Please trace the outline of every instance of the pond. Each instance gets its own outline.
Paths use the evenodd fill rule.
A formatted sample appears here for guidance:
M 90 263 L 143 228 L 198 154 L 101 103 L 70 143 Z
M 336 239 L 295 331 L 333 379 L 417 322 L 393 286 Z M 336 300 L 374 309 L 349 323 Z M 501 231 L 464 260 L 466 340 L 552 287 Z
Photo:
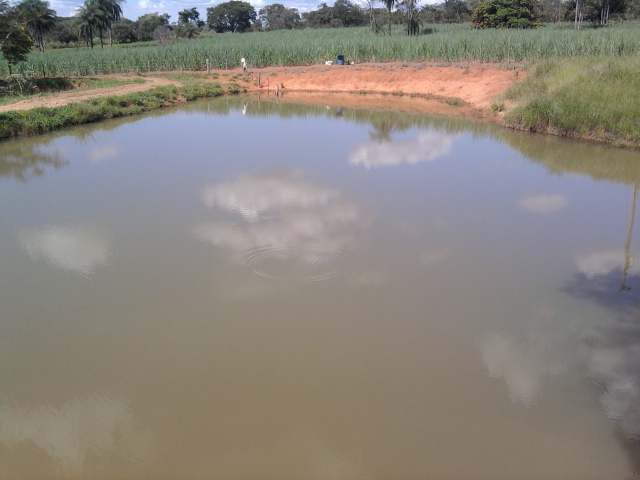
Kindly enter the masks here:
M 471 120 L 321 106 L 304 106 L 251 96 L 193 103 L 177 109 L 66 130 L 53 135 L 0 142 L 0 352 L 2 364 L 0 390 L 0 476 L 5 479 L 160 479 L 164 478 L 287 479 L 625 479 L 640 473 L 640 277 L 633 261 L 639 246 L 636 197 L 640 176 L 639 153 L 509 131 Z

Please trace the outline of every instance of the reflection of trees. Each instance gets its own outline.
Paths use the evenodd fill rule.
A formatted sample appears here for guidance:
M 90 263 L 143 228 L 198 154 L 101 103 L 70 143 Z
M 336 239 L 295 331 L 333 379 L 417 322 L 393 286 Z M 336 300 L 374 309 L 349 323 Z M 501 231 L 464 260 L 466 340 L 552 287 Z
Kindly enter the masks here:
M 587 342 L 590 348 L 588 371 L 590 377 L 602 387 L 600 401 L 607 415 L 617 426 L 630 455 L 636 471 L 640 470 L 640 371 L 638 367 L 640 360 L 640 310 L 636 309 L 624 318 L 613 321 L 591 332 Z
M 500 134 L 500 139 L 533 161 L 542 164 L 552 172 L 559 175 L 574 173 L 586 175 L 597 180 L 605 180 L 628 184 L 633 184 L 640 180 L 640 155 L 637 151 L 617 149 L 606 146 L 595 145 L 585 142 L 572 141 L 544 135 L 533 135 L 526 133 L 503 131 Z
M 576 297 L 589 299 L 607 308 L 620 311 L 626 311 L 639 305 L 640 293 L 637 288 L 633 293 L 631 285 L 640 283 L 640 275 L 630 275 L 629 271 L 633 263 L 633 257 L 631 253 L 631 245 L 637 198 L 638 181 L 635 182 L 631 194 L 631 200 L 624 251 L 608 250 L 600 251 L 578 258 L 578 269 L 580 270 L 565 288 L 566 292 Z
M 620 289 L 620 291 L 631 290 L 627 285 L 628 272 L 632 265 L 633 259 L 630 250 L 636 205 L 637 198 L 638 182 L 635 183 L 632 193 L 631 205 L 625 247 L 625 261 Z
M 623 259 L 620 255 L 620 266 L 611 272 L 590 278 L 582 273 L 577 273 L 574 276 L 563 289 L 567 293 L 576 298 L 583 299 L 587 299 L 601 306 L 621 313 L 633 310 L 638 304 L 640 298 L 637 289 L 635 293 L 631 291 L 620 291 L 620 278 L 622 271 L 622 263 Z M 625 277 L 626 284 L 640 284 L 640 275 L 634 275 Z
M 624 250 L 606 250 L 592 253 L 578 259 L 578 272 L 565 288 L 566 292 L 577 298 L 585 298 L 613 311 L 618 315 L 618 319 L 609 319 L 590 331 L 587 338 L 588 352 L 588 376 L 602 388 L 600 402 L 608 418 L 615 422 L 635 469 L 640 469 L 640 368 L 640 317 L 640 274 L 629 275 L 632 265 L 631 244 L 636 206 L 638 183 L 638 166 L 629 164 L 625 169 L 618 170 L 617 175 L 626 172 L 635 181 L 631 194 L 631 201 Z M 614 177 L 614 181 L 624 181 L 622 177 Z
M 387 142 L 391 141 L 391 133 L 397 128 L 392 119 L 386 117 L 382 117 L 373 119 L 371 124 L 373 131 L 369 129 L 369 134 L 371 139 L 378 142 Z
M 10 140 L 0 144 L 0 177 L 8 177 L 16 179 L 22 182 L 26 182 L 33 178 L 44 174 L 47 167 L 58 169 L 66 165 L 68 162 L 62 159 L 57 152 L 51 153 L 43 153 L 39 148 L 40 142 L 37 142 L 32 139 L 22 139 L 18 140 Z
M 496 133 L 501 129 L 493 124 L 459 117 L 433 116 L 417 113 L 412 113 L 382 110 L 369 110 L 362 108 L 352 108 L 342 107 L 342 114 L 338 117 L 359 124 L 371 126 L 377 131 L 372 132 L 373 137 L 379 135 L 384 138 L 394 132 L 400 132 L 414 127 L 433 128 L 445 131 L 450 134 L 468 132 L 477 135 L 487 135 L 497 139 Z M 248 96 L 224 96 L 219 98 L 198 102 L 194 102 L 180 107 L 181 112 L 197 114 L 208 114 L 215 113 L 223 115 L 227 115 L 234 111 L 241 112 L 246 103 L 246 116 L 265 117 L 276 115 L 282 118 L 305 118 L 310 116 L 336 119 L 336 109 L 326 109 L 326 105 L 318 105 L 300 104 L 282 101 L 278 103 L 272 98 Z

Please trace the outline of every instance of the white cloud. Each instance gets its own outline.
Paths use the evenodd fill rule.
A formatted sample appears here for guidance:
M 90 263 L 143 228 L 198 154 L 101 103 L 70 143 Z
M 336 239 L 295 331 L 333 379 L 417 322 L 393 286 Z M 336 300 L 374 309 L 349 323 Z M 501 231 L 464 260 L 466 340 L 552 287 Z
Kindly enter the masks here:
M 111 233 L 108 227 L 102 226 L 76 225 L 74 226 L 55 226 L 38 230 L 24 231 L 19 234 L 22 247 L 35 260 L 41 257 L 45 258 L 52 265 L 72 272 L 87 275 L 91 274 L 98 268 L 108 264 L 111 250 Z
M 456 136 L 448 135 L 438 132 L 429 131 L 418 134 L 414 139 L 397 140 L 383 143 L 372 141 L 358 147 L 356 151 L 349 156 L 349 164 L 356 166 L 363 166 L 368 169 L 405 163 L 414 164 L 425 161 L 431 161 L 450 153 Z
M 557 194 L 540 194 L 523 197 L 518 200 L 518 205 L 522 208 L 529 211 L 541 214 L 547 214 L 554 213 L 566 207 L 569 201 L 567 195 Z

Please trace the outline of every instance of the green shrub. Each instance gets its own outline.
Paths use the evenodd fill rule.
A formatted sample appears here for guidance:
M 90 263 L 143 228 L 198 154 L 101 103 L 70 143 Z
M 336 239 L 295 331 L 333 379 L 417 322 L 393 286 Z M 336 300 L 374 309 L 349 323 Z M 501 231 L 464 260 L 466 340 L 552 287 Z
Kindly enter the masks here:
M 615 138 L 622 144 L 640 146 L 640 62 L 640 58 L 593 57 L 573 60 L 548 60 L 534 67 L 526 78 L 507 92 L 507 97 L 517 102 L 518 106 L 505 116 L 506 125 L 520 129 L 607 141 Z

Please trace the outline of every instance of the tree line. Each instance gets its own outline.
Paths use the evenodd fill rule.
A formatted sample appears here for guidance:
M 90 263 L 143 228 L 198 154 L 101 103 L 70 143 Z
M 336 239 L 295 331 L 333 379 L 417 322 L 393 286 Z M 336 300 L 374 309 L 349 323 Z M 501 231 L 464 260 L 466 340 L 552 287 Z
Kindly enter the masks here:
M 270 4 L 256 11 L 252 5 L 241 0 L 231 0 L 207 8 L 203 18 L 195 7 L 179 11 L 176 22 L 171 22 L 168 13 L 148 13 L 133 21 L 123 17 L 123 0 L 85 0 L 73 17 L 58 17 L 47 0 L 21 0 L 12 4 L 7 0 L 0 0 L 0 51 L 10 65 L 22 61 L 34 46 L 43 52 L 46 45 L 61 47 L 83 43 L 88 47 L 149 41 L 167 43 L 176 38 L 195 38 L 201 35 L 312 28 L 343 28 L 368 26 L 371 32 L 391 32 L 391 25 L 404 25 L 407 34 L 420 34 L 420 27 L 424 24 L 469 22 L 473 28 L 532 28 L 543 22 L 573 21 L 578 29 L 585 21 L 602 26 L 611 20 L 640 19 L 640 0 L 445 0 L 440 3 L 419 6 L 419 0 L 359 0 L 359 4 L 348 0 L 335 0 L 334 4 L 321 3 L 316 10 L 301 13 L 295 8 L 288 8 L 279 3 Z

